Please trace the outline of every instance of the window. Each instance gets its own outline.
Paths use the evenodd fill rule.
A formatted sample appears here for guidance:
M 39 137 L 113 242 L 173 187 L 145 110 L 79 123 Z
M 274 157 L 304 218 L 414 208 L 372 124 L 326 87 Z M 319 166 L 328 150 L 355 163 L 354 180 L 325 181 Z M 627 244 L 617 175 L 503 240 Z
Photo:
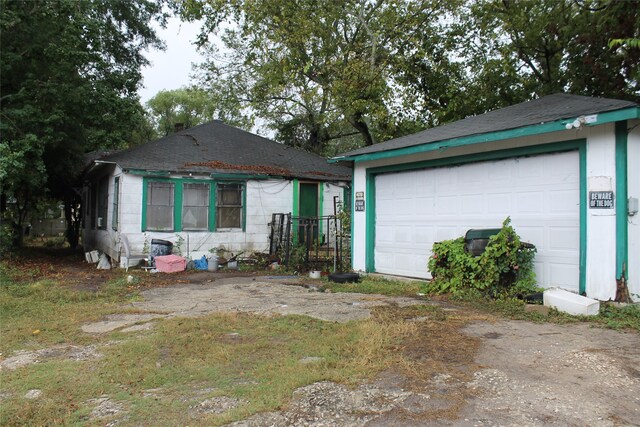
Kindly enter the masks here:
M 97 205 L 97 229 L 107 229 L 106 221 L 107 223 L 108 199 L 108 186 L 109 182 L 108 177 L 104 177 L 98 184 Z
M 216 200 L 217 204 L 216 209 L 216 228 L 242 228 L 242 184 L 217 184 L 217 195 Z
M 185 230 L 207 230 L 209 223 L 209 184 L 201 183 L 185 183 L 183 187 L 182 227 Z
M 88 204 L 87 215 L 89 215 L 90 221 L 90 225 L 91 229 L 95 229 L 96 225 L 96 217 L 97 193 L 97 184 L 92 184 L 90 189 L 88 198 L 91 204 Z
M 170 182 L 149 181 L 147 189 L 146 224 L 146 229 L 151 230 L 174 230 L 174 184 Z
M 244 221 L 245 183 L 218 183 L 213 180 L 200 180 L 188 178 L 145 178 L 144 182 L 142 230 L 173 232 L 186 231 L 215 231 L 219 229 L 242 229 Z M 113 207 L 116 213 L 119 199 L 114 197 Z M 114 187 L 120 187 L 120 181 L 114 181 Z M 120 225 L 116 222 L 112 222 L 113 228 Z
M 118 230 L 119 210 L 119 182 L 120 178 L 115 176 L 114 181 L 114 192 L 113 196 L 112 217 L 112 230 Z

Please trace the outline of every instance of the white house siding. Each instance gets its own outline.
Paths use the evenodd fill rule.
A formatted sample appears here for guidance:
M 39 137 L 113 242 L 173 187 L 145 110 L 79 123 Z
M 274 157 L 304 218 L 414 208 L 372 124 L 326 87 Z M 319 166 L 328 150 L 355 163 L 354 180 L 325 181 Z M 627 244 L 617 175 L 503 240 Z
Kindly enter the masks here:
M 142 197 L 144 180 L 142 176 L 122 173 L 118 167 L 112 167 L 109 173 L 109 199 L 107 225 L 106 230 L 92 230 L 90 217 L 86 217 L 86 227 L 84 231 L 84 240 L 85 250 L 96 249 L 105 253 L 115 260 L 119 260 L 121 251 L 119 238 L 120 232 L 127 235 L 133 254 L 142 253 L 154 238 L 171 241 L 174 245 L 174 252 L 197 258 L 210 253 L 210 249 L 222 247 L 229 252 L 263 252 L 269 250 L 269 226 L 273 213 L 292 213 L 293 203 L 293 181 L 273 179 L 269 180 L 250 180 L 246 182 L 246 230 L 225 230 L 213 232 L 171 232 L 141 231 L 142 217 Z M 323 215 L 333 215 L 333 196 L 339 196 L 342 201 L 344 184 L 323 183 Z M 112 229 L 113 207 L 113 180 L 116 175 L 120 177 L 119 222 L 118 231 Z
M 121 176 L 121 169 L 114 164 L 105 168 L 104 174 L 96 179 L 97 183 L 103 176 L 108 176 L 108 190 L 107 217 L 102 220 L 105 221 L 105 229 L 91 229 L 92 218 L 97 207 L 92 205 L 90 211 L 85 212 L 85 227 L 83 230 L 83 247 L 87 250 L 97 249 L 112 258 L 119 259 L 119 254 L 118 245 L 119 239 L 117 231 L 113 230 L 112 225 L 113 212 L 114 176 Z M 91 201 L 90 193 L 87 192 L 87 202 Z M 122 182 L 120 185 L 122 189 Z
M 334 197 L 338 197 L 339 202 L 344 202 L 344 188 L 348 185 L 345 183 L 339 185 L 331 183 L 324 183 L 323 188 L 323 206 L 321 216 L 334 216 Z M 329 225 L 329 230 L 326 230 L 327 226 L 326 220 L 323 225 L 323 232 L 326 236 L 326 241 L 330 242 L 334 242 L 335 236 L 335 226 L 332 221 Z
M 269 243 L 269 225 L 272 213 L 290 212 L 292 205 L 292 182 L 285 180 L 250 180 L 246 182 L 246 230 L 227 230 L 212 232 L 159 232 L 151 231 L 141 232 L 142 212 L 142 192 L 143 178 L 135 175 L 124 174 L 126 185 L 121 184 L 122 190 L 121 203 L 121 232 L 127 233 L 133 252 L 141 253 L 146 243 L 150 243 L 152 239 L 161 239 L 171 241 L 174 245 L 174 251 L 187 255 L 198 257 L 209 252 L 213 248 L 222 247 L 230 252 L 237 253 L 241 251 L 268 251 Z M 182 239 L 182 245 L 178 247 L 179 240 Z
M 587 295 L 595 299 L 604 300 L 614 299 L 616 290 L 616 209 L 587 209 L 587 267 L 586 290 Z M 605 124 L 591 129 L 587 143 L 587 191 L 616 191 L 615 143 L 614 124 Z
M 636 302 L 640 301 L 640 212 L 634 216 L 628 217 L 628 239 L 629 243 L 628 264 L 628 286 L 632 297 Z M 628 122 L 628 128 L 632 129 L 628 137 L 628 197 L 633 197 L 640 200 L 640 120 L 637 120 Z
M 613 123 L 596 126 L 586 126 L 576 129 L 453 148 L 381 160 L 356 162 L 354 170 L 354 187 L 351 193 L 366 192 L 366 170 L 370 168 L 457 156 L 580 139 L 587 139 L 587 191 L 615 190 L 615 127 Z M 588 296 L 602 300 L 615 299 L 616 283 L 616 245 L 615 210 L 587 209 L 587 225 L 586 291 Z M 638 260 L 640 260 L 640 215 L 630 219 L 629 232 L 629 282 L 631 292 L 638 294 L 640 290 Z M 366 212 L 353 212 L 353 266 L 355 270 L 366 271 Z M 629 135 L 628 149 L 629 197 L 638 197 L 639 186 L 640 131 L 636 127 Z M 632 127 L 637 121 L 628 123 L 628 128 Z
M 329 216 L 334 215 L 334 197 L 338 197 L 339 201 L 343 202 L 344 196 L 344 189 L 346 184 L 339 185 L 330 183 L 324 183 L 323 188 L 323 208 L 321 216 Z

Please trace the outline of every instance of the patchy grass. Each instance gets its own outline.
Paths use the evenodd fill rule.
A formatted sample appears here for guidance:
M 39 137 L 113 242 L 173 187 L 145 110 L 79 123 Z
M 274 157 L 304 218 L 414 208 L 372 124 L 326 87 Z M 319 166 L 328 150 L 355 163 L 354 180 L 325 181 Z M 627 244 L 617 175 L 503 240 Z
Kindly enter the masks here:
M 420 292 L 425 283 L 420 281 L 398 280 L 394 280 L 375 275 L 364 275 L 358 283 L 338 283 L 327 281 L 324 283 L 323 288 L 331 290 L 333 292 L 347 292 L 373 294 L 379 294 L 393 296 L 407 296 L 414 297 Z
M 37 348 L 54 344 L 71 343 L 86 344 L 92 340 L 78 329 L 82 323 L 94 321 L 107 314 L 119 312 L 123 312 L 122 303 L 137 298 L 137 291 L 123 278 L 110 280 L 97 292 L 79 291 L 72 286 L 48 279 L 40 280 L 30 283 L 18 283 L 10 281 L 2 281 L 0 288 L 0 334 L 2 338 L 0 345 L 0 352 L 7 355 L 11 350 Z
M 89 400 L 107 395 L 126 409 L 126 417 L 119 416 L 124 425 L 220 425 L 262 411 L 273 411 L 285 405 L 296 388 L 323 380 L 354 384 L 400 362 L 403 357 L 393 350 L 415 331 L 415 324 L 401 320 L 380 322 L 371 320 L 346 324 L 330 323 L 302 316 L 264 317 L 241 314 L 228 314 L 194 318 L 177 318 L 158 321 L 154 330 L 135 336 L 115 332 L 95 339 L 104 358 L 90 361 L 48 360 L 12 371 L 2 371 L 2 392 L 11 396 L 4 400 L 0 423 L 4 425 L 39 425 L 95 423 L 88 417 L 94 405 Z M 12 292 L 10 299 L 22 298 L 26 304 L 8 306 L 6 311 L 13 313 L 11 319 L 22 332 L 5 337 L 9 348 L 40 348 L 52 343 L 43 336 L 61 337 L 67 342 L 87 342 L 74 330 L 87 317 L 80 314 L 84 311 L 99 312 L 112 294 L 88 298 L 79 295 L 82 291 L 62 291 L 50 283 L 36 283 L 19 289 L 3 287 L 3 295 Z M 221 415 L 209 415 L 193 420 L 189 409 L 204 399 L 217 396 L 226 396 L 248 402 Z M 30 323 L 42 315 L 50 325 L 35 337 L 30 330 L 40 324 Z M 30 389 L 42 390 L 43 398 L 31 401 L 21 397 Z M 26 309 L 27 301 L 35 302 L 43 298 L 37 309 Z M 304 364 L 299 361 L 306 357 L 318 357 L 319 362 Z
M 69 360 L 61 356 L 42 359 L 39 363 L 0 372 L 0 425 L 102 425 L 117 419 L 121 425 L 220 425 L 249 416 L 257 412 L 277 410 L 286 406 L 296 388 L 324 380 L 354 385 L 387 369 L 399 369 L 405 372 L 421 372 L 428 376 L 431 372 L 413 367 L 412 357 L 423 352 L 408 350 L 425 341 L 414 338 L 422 326 L 410 318 L 417 317 L 438 323 L 437 328 L 460 328 L 458 323 L 447 324 L 445 312 L 433 306 L 379 309 L 372 319 L 344 324 L 326 322 L 303 316 L 281 316 L 267 317 L 244 314 L 211 315 L 199 318 L 157 319 L 153 329 L 135 334 L 115 332 L 97 336 L 81 333 L 82 324 L 98 320 L 108 314 L 128 312 L 125 303 L 137 298 L 139 289 L 151 275 L 134 275 L 134 283 L 129 283 L 121 272 L 110 272 L 106 282 L 94 287 L 79 286 L 78 278 L 84 278 L 92 270 L 80 268 L 75 274 L 65 273 L 47 263 L 39 263 L 37 271 L 23 264 L 13 268 L 4 262 L 0 264 L 1 281 L 0 288 L 0 357 L 10 357 L 15 350 L 37 350 L 59 345 L 94 345 L 103 358 L 79 361 Z M 222 396 L 235 399 L 242 404 L 222 414 L 193 415 L 193 408 L 206 399 Z M 392 281 L 365 279 L 361 285 L 370 291 L 391 294 L 413 294 L 417 288 L 402 284 L 403 291 L 394 290 Z M 123 413 L 96 419 L 91 414 L 102 396 L 121 406 Z M 25 399 L 25 394 L 32 389 L 42 390 L 42 397 L 33 400 Z M 311 363 L 301 363 L 307 357 L 319 358 Z M 172 276 L 176 282 L 182 276 Z
M 552 309 L 546 314 L 525 311 L 525 302 L 512 298 L 493 299 L 486 297 L 475 291 L 459 292 L 455 300 L 480 311 L 496 314 L 507 318 L 537 322 L 549 322 L 559 324 L 577 323 L 581 322 L 612 329 L 626 329 L 640 332 L 640 305 L 618 306 L 601 302 L 599 315 L 594 316 L 575 316 Z

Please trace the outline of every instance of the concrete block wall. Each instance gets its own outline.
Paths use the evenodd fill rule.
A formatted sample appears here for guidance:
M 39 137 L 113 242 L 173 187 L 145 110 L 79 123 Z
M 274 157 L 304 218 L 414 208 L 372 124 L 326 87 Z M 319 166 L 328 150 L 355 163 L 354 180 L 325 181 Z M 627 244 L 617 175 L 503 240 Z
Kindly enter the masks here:
M 123 173 L 120 177 L 120 233 L 127 233 L 133 254 L 140 254 L 149 246 L 152 239 L 170 240 L 174 245 L 174 252 L 197 257 L 209 254 L 211 249 L 221 247 L 230 252 L 237 253 L 242 251 L 251 252 L 260 252 L 267 251 L 269 246 L 269 224 L 273 213 L 291 213 L 293 192 L 292 182 L 285 180 L 251 180 L 246 182 L 246 231 L 238 230 L 224 230 L 213 232 L 167 232 L 141 231 L 142 213 L 142 193 L 143 177 Z M 104 245 L 100 244 L 93 247 L 106 252 Z
M 266 252 L 269 247 L 269 226 L 273 213 L 291 213 L 293 206 L 293 182 L 289 180 L 249 180 L 246 184 L 246 230 L 222 230 L 214 232 L 205 231 L 191 232 L 169 232 L 141 231 L 142 209 L 143 176 L 122 173 L 119 168 L 115 167 L 105 172 L 109 175 L 109 196 L 108 215 L 105 230 L 92 230 L 90 218 L 87 218 L 85 231 L 85 250 L 97 249 L 105 253 L 115 260 L 120 259 L 120 233 L 126 234 L 133 254 L 142 254 L 148 251 L 152 240 L 159 239 L 170 241 L 174 244 L 174 253 L 197 258 L 212 253 L 209 251 L 222 247 L 228 252 Z M 333 196 L 343 198 L 343 187 L 326 183 L 323 187 L 324 206 L 323 215 L 333 215 Z M 120 191 L 118 208 L 119 222 L 118 230 L 112 230 L 114 187 L 113 183 L 116 176 L 120 178 Z

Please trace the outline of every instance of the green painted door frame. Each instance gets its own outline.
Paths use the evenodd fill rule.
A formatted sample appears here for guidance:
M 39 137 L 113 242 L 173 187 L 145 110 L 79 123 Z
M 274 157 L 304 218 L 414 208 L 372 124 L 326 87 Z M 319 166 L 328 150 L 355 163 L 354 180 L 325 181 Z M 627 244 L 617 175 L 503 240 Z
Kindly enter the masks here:
M 320 184 L 316 182 L 299 182 L 299 217 L 310 218 L 315 218 L 319 217 L 320 201 Z M 316 241 L 320 232 L 319 228 L 316 228 L 314 234 L 312 237 L 313 241 Z
M 586 289 L 587 208 L 586 149 L 586 139 L 580 139 L 554 143 L 464 155 L 439 159 L 370 168 L 366 170 L 365 199 L 366 228 L 365 243 L 365 267 L 367 272 L 375 272 L 376 198 L 375 177 L 380 174 L 432 168 L 473 163 L 485 161 L 506 159 L 514 157 L 531 156 L 550 153 L 577 150 L 579 155 L 579 179 L 580 203 L 579 220 L 580 224 L 579 253 L 579 291 L 582 295 Z
M 621 279 L 623 274 L 628 278 L 628 225 L 627 219 L 628 189 L 628 176 L 627 153 L 628 140 L 627 127 L 627 121 L 620 121 L 615 123 L 615 158 L 616 180 L 615 206 L 616 216 L 616 278 Z

